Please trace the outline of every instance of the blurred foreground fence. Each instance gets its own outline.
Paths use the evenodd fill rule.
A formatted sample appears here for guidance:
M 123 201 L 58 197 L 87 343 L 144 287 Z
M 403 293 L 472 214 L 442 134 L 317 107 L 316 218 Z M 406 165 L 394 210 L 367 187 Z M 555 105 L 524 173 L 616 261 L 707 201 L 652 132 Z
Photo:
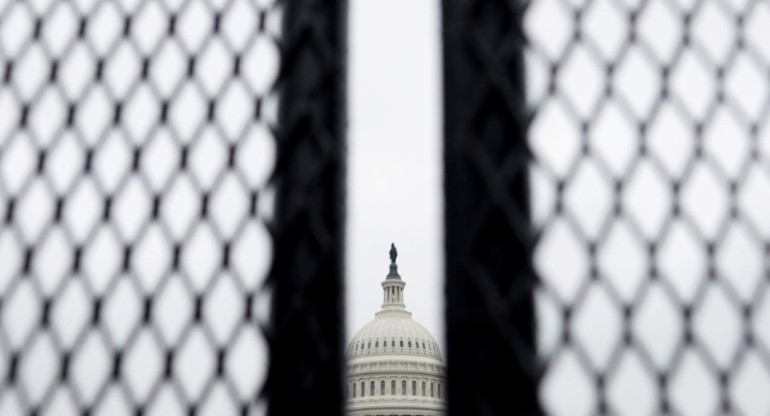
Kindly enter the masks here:
M 656 415 L 762 415 L 770 413 L 770 263 L 770 126 L 768 121 L 770 74 L 770 6 L 762 1 L 613 0 L 451 1 L 444 1 L 447 306 L 449 414 Z
M 155 0 L 0 2 L 0 332 L 0 415 L 193 415 L 264 414 L 306 414 L 320 408 L 339 414 L 342 382 L 341 273 L 342 174 L 344 102 L 342 45 L 344 10 L 342 1 Z
M 344 71 L 345 3 L 340 0 L 128 0 L 0 1 L 0 415 L 342 414 L 342 274 L 344 210 Z M 443 1 L 447 293 L 449 413 L 455 415 L 644 415 L 769 414 L 770 380 L 770 99 L 770 4 L 756 0 L 447 0 Z

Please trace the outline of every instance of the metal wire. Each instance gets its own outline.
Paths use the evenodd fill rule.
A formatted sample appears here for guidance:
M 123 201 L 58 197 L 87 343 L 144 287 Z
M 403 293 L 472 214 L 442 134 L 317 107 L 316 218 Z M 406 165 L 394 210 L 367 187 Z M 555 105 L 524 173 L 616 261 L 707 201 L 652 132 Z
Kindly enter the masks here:
M 598 0 L 582 2 L 539 0 L 528 3 L 524 18 L 528 80 L 527 105 L 532 118 L 528 126 L 531 159 L 533 222 L 542 233 L 532 257 L 541 282 L 536 292 L 540 326 L 539 353 L 547 362 L 539 392 L 544 410 L 553 415 L 602 414 L 755 415 L 770 411 L 761 391 L 770 385 L 770 339 L 765 334 L 768 321 L 767 211 L 770 201 L 770 167 L 765 149 L 767 133 L 769 57 L 766 46 L 767 3 L 747 1 L 630 1 Z
M 339 321 L 340 307 L 340 220 L 336 202 L 343 201 L 336 178 L 341 177 L 342 74 L 339 25 L 341 2 L 275 2 L 271 0 L 142 0 L 134 1 L 0 2 L 0 345 L 0 414 L 111 414 L 263 414 L 290 414 L 281 390 L 306 393 L 300 406 L 333 408 L 317 395 L 336 392 L 339 397 L 341 366 Z M 273 359 L 266 388 L 268 343 L 277 358 L 282 351 L 302 352 L 302 359 Z M 280 350 L 301 334 L 315 341 L 312 346 Z M 286 259 L 296 255 L 303 267 L 287 266 Z M 308 173 L 321 183 L 308 182 Z
M 541 411 L 556 415 L 599 414 L 760 415 L 770 411 L 764 392 L 770 384 L 768 266 L 770 187 L 767 140 L 769 51 L 766 43 L 770 10 L 766 3 L 753 1 L 695 1 L 537 0 L 526 2 L 444 1 L 446 206 L 450 414 L 535 414 Z M 534 297 L 538 329 L 532 332 L 528 296 Z

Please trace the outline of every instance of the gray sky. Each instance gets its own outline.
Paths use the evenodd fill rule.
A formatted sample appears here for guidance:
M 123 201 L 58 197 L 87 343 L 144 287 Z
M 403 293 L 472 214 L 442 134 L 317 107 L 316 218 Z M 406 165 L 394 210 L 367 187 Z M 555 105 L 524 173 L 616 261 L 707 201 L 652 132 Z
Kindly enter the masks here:
M 399 250 L 399 271 L 406 284 L 405 302 L 412 315 L 443 343 L 443 249 L 441 191 L 440 44 L 438 0 L 355 0 L 350 3 L 349 34 L 349 118 L 347 242 L 347 330 L 349 338 L 362 326 L 372 319 L 382 302 L 381 282 L 388 272 L 390 242 L 395 242 Z

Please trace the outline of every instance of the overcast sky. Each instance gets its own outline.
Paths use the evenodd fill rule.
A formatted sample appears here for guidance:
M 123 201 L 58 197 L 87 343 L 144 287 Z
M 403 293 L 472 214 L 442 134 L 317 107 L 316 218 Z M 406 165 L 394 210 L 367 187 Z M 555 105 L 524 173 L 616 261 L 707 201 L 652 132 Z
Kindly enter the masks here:
M 399 272 L 406 282 L 405 303 L 415 319 L 422 323 L 443 345 L 443 259 L 442 210 L 440 56 L 439 8 L 437 0 L 353 0 L 350 5 L 349 30 L 349 118 L 347 242 L 347 338 L 372 319 L 382 303 L 381 282 L 388 272 L 388 251 L 392 241 L 399 249 Z

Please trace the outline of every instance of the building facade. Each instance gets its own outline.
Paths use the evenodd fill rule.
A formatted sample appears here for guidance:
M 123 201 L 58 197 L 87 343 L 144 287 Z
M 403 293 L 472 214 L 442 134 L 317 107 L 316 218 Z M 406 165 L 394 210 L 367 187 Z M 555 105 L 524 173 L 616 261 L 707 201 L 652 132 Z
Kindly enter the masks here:
M 358 331 L 347 347 L 348 367 L 348 378 L 346 388 L 347 416 L 443 416 L 445 412 L 445 371 L 438 343 L 424 327 L 412 319 L 411 313 L 406 310 L 403 296 L 405 284 L 398 273 L 396 261 L 397 251 L 393 244 L 390 251 L 390 272 L 382 283 L 383 293 L 382 309 L 375 314 L 375 319 Z

